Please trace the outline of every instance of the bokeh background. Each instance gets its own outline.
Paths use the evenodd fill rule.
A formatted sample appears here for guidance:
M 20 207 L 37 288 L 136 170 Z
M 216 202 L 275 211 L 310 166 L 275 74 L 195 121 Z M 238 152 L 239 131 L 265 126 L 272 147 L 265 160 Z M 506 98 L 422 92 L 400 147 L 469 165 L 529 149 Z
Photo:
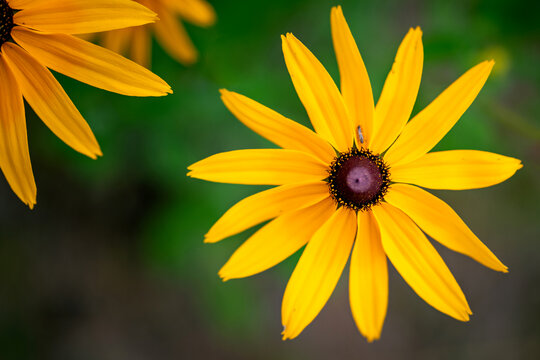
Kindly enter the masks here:
M 538 2 L 521 0 L 449 1 L 438 0 L 374 1 L 280 0 L 266 1 L 214 0 L 219 22 L 209 30 L 186 25 L 201 54 L 200 62 L 189 68 L 177 64 L 154 43 L 153 70 L 171 84 L 175 93 L 165 98 L 137 99 L 107 93 L 58 75 L 60 80 L 93 129 L 105 155 L 96 162 L 74 152 L 54 136 L 28 108 L 30 151 L 38 188 L 38 206 L 31 212 L 16 198 L 3 178 L 0 185 L 0 359 L 98 359 L 102 360 L 203 359 L 540 359 L 540 129 L 540 31 Z M 457 322 L 426 305 L 390 267 L 390 301 L 382 339 L 369 345 L 356 329 L 348 305 L 347 270 L 324 310 L 297 340 L 281 342 L 280 299 L 299 254 L 261 275 L 222 283 L 216 273 L 251 231 L 213 245 L 203 244 L 203 235 L 230 205 L 261 188 L 210 183 L 186 178 L 186 166 L 209 155 L 226 150 L 272 146 L 235 119 L 220 102 L 218 91 L 221 87 L 240 92 L 306 125 L 308 118 L 295 93 L 282 57 L 280 34 L 292 31 L 315 53 L 336 80 L 338 73 L 330 37 L 329 8 L 341 4 L 365 61 L 377 99 L 398 46 L 409 27 L 420 25 L 424 31 L 425 65 L 415 114 L 463 72 L 482 60 L 492 58 L 498 63 L 478 99 L 436 149 L 481 149 L 521 158 L 525 166 L 513 178 L 495 187 L 471 191 L 436 191 L 459 213 L 472 229 L 510 268 L 509 274 L 499 274 L 435 244 L 467 295 L 474 314 L 469 323 Z

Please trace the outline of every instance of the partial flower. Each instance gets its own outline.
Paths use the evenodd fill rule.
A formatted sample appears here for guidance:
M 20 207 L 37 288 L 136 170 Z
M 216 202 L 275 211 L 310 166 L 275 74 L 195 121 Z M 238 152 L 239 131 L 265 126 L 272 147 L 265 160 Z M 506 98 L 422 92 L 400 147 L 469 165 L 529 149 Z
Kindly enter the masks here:
M 141 5 L 128 0 L 0 0 L 0 80 L 0 166 L 11 188 L 20 199 L 31 208 L 36 204 L 36 187 L 30 161 L 23 101 L 23 97 L 51 131 L 73 149 L 94 159 L 103 154 L 89 126 L 49 69 L 53 70 L 95 87 L 130 96 L 162 96 L 172 92 L 169 86 L 155 74 L 111 51 L 82 40 L 72 35 L 110 30 L 149 23 L 156 20 L 156 14 Z
M 104 46 L 118 53 L 129 54 L 130 58 L 145 67 L 150 67 L 151 59 L 151 39 L 154 32 L 158 41 L 168 54 L 181 64 L 188 65 L 195 63 L 198 57 L 198 53 L 180 20 L 184 20 L 198 26 L 208 27 L 214 24 L 216 20 L 216 15 L 212 6 L 206 0 L 135 0 L 158 14 L 159 19 L 156 23 L 103 33 L 103 42 Z
M 250 276 L 274 266 L 306 245 L 285 290 L 282 306 L 283 339 L 294 339 L 316 317 L 331 295 L 350 256 L 349 292 L 352 315 L 361 333 L 370 341 L 380 338 L 388 302 L 388 259 L 416 293 L 434 308 L 460 321 L 467 321 L 471 312 L 464 294 L 445 263 L 424 233 L 451 249 L 466 255 L 496 271 L 507 272 L 507 268 L 471 231 L 448 204 L 421 188 L 461 190 L 486 187 L 508 180 L 521 166 L 520 160 L 488 152 L 469 150 L 429 152 L 452 127 L 471 104 L 489 76 L 494 62 L 486 60 L 469 70 L 451 85 L 428 106 L 409 121 L 419 87 L 423 62 L 422 34 L 419 28 L 409 30 L 400 46 L 378 102 L 375 107 L 368 74 L 340 7 L 334 7 L 331 13 L 332 34 L 341 77 L 341 93 L 323 66 L 292 33 L 281 37 L 285 61 L 297 93 L 309 116 L 315 132 L 240 94 L 222 89 L 222 99 L 231 112 L 247 126 L 284 149 L 237 150 L 211 156 L 190 166 L 188 176 L 215 182 L 277 186 L 244 199 L 228 210 L 206 234 L 205 242 L 214 243 L 263 222 L 271 220 L 241 245 L 218 273 L 225 280 Z

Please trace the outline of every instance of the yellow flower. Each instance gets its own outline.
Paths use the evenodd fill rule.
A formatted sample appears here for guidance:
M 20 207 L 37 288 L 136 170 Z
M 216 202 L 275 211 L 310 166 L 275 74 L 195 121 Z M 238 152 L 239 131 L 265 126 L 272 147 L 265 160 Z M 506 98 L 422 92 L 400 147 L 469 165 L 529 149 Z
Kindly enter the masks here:
M 113 31 L 104 34 L 104 46 L 118 53 L 129 52 L 131 59 L 146 67 L 150 67 L 151 51 L 151 35 L 154 30 L 157 40 L 169 54 L 172 58 L 185 65 L 189 65 L 197 61 L 198 54 L 185 29 L 177 17 L 199 26 L 206 27 L 213 25 L 217 19 L 213 7 L 204 0 L 135 0 L 158 14 L 159 20 L 154 24 Z
M 32 209 L 36 201 L 36 187 L 30 162 L 23 97 L 53 133 L 75 150 L 92 158 L 102 155 L 101 150 L 90 128 L 70 99 L 48 68 L 98 88 L 130 96 L 162 96 L 172 92 L 170 87 L 155 74 L 111 51 L 89 43 L 71 35 L 139 25 L 155 21 L 156 14 L 140 5 L 128 0 L 0 0 L 0 166 L 11 187 L 18 197 Z
M 205 241 L 213 243 L 268 220 L 273 219 L 254 234 L 235 252 L 218 274 L 225 280 L 249 276 L 270 268 L 306 246 L 286 288 L 282 305 L 283 339 L 294 339 L 318 314 L 332 293 L 352 251 L 349 282 L 350 303 L 354 319 L 361 333 L 370 341 L 379 338 L 386 313 L 388 293 L 387 258 L 416 293 L 434 308 L 461 321 L 467 321 L 471 312 L 463 293 L 450 271 L 423 232 L 453 250 L 469 256 L 491 269 L 503 272 L 508 270 L 475 235 L 446 203 L 420 188 L 461 190 L 491 186 L 511 177 L 521 166 L 519 160 L 487 152 L 468 150 L 443 151 L 428 153 L 458 120 L 473 101 L 485 82 L 493 65 L 492 61 L 481 62 L 457 80 L 429 105 L 408 122 L 419 88 L 423 59 L 420 28 L 411 29 L 403 40 L 376 107 L 365 66 L 339 6 L 331 12 L 332 34 L 341 77 L 341 94 L 322 64 L 292 33 L 282 37 L 284 57 L 295 88 L 309 116 L 316 133 L 241 95 L 223 89 L 222 99 L 231 112 L 248 127 L 283 148 L 233 151 L 214 155 L 190 166 L 188 176 L 211 181 L 227 183 L 280 185 L 244 199 L 228 210 L 206 234 Z

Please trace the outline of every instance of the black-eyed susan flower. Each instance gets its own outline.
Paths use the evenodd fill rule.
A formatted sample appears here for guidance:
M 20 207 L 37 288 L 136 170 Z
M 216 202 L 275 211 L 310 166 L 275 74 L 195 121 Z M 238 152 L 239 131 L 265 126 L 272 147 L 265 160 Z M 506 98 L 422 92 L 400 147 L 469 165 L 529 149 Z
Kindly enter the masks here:
M 461 321 L 468 321 L 471 311 L 463 293 L 450 271 L 424 233 L 451 249 L 469 256 L 491 269 L 503 272 L 508 270 L 473 233 L 448 205 L 421 188 L 459 190 L 487 187 L 508 179 L 521 167 L 520 160 L 482 151 L 464 150 L 429 152 L 457 121 L 471 104 L 486 81 L 493 65 L 492 61 L 482 62 L 468 71 L 451 85 L 428 106 L 408 122 L 419 87 L 423 61 L 422 33 L 419 28 L 409 30 L 400 46 L 378 102 L 374 105 L 370 81 L 361 57 L 341 10 L 339 6 L 331 12 L 332 35 L 341 77 L 341 93 L 316 57 L 292 34 L 281 37 L 285 61 L 297 93 L 309 116 L 315 132 L 242 95 L 223 90 L 222 99 L 231 112 L 247 126 L 284 149 L 240 150 L 217 154 L 190 166 L 189 176 L 211 181 L 227 183 L 279 185 L 242 200 L 227 211 L 206 234 L 205 241 L 214 243 L 265 221 L 271 220 L 240 246 L 218 273 L 225 280 L 249 276 L 265 270 L 279 263 L 306 245 L 285 290 L 282 306 L 283 339 L 294 339 L 317 315 L 330 297 L 350 256 L 349 294 L 352 314 L 361 333 L 370 341 L 379 338 L 387 310 L 388 292 L 387 258 L 416 293 L 434 308 Z
M 36 201 L 36 187 L 30 162 L 23 101 L 23 97 L 51 131 L 75 150 L 92 158 L 101 155 L 101 150 L 90 128 L 61 86 L 48 68 L 98 88 L 130 96 L 162 96 L 171 92 L 170 87 L 160 78 L 144 68 L 111 51 L 89 43 L 72 35 L 113 29 L 144 24 L 155 21 L 157 15 L 141 5 L 128 0 L 0 0 L 0 166 L 11 187 L 18 197 L 32 209 Z
M 103 42 L 104 46 L 118 53 L 128 53 L 131 59 L 146 67 L 150 67 L 151 51 L 151 34 L 155 33 L 157 40 L 170 56 L 182 64 L 189 65 L 197 61 L 198 53 L 180 20 L 184 20 L 198 26 L 205 27 L 213 25 L 216 20 L 216 15 L 212 6 L 206 0 L 135 0 L 158 14 L 160 20 L 153 24 L 108 32 L 103 35 Z

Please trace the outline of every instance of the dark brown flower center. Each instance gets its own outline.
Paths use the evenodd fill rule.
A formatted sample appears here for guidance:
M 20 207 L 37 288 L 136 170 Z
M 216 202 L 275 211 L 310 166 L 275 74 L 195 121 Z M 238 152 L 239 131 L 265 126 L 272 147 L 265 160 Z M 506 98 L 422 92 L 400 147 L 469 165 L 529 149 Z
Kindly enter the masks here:
M 0 46 L 5 42 L 11 38 L 11 31 L 13 27 L 13 10 L 9 6 L 6 0 L 0 0 Z
M 363 149 L 353 149 L 346 153 L 341 153 L 333 162 L 330 169 L 330 175 L 327 179 L 332 197 L 339 205 L 348 207 L 357 211 L 363 211 L 380 202 L 384 196 L 390 183 L 388 171 L 388 168 L 379 156 L 372 154 L 369 150 Z

